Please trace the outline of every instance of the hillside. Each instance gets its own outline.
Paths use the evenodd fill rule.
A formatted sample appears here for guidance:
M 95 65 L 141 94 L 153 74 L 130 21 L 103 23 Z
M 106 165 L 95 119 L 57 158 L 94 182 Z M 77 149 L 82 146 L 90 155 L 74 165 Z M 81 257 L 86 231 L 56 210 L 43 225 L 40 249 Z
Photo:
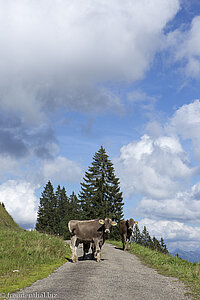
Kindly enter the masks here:
M 8 229 L 17 230 L 21 230 L 21 229 L 9 214 L 4 207 L 0 204 L 0 230 Z
M 57 268 L 68 260 L 70 256 L 70 248 L 62 239 L 35 231 L 13 230 L 0 230 L 0 300 L 1 298 L 1 293 L 13 292 L 31 284 L 37 280 L 45 277 L 52 273 Z

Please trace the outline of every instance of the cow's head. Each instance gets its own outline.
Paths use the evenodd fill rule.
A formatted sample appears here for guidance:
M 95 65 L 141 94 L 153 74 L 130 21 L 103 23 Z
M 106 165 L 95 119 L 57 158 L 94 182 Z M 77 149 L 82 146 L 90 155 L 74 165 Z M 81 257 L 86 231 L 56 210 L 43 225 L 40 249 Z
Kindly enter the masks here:
M 129 220 L 127 218 L 126 222 L 128 231 L 129 231 L 133 232 L 133 228 L 134 224 L 138 224 L 138 222 L 133 220 L 131 217 Z
M 109 218 L 105 218 L 105 220 L 100 219 L 99 222 L 100 224 L 104 225 L 104 229 L 105 227 L 104 232 L 106 233 L 110 233 L 110 228 L 111 226 L 115 226 L 118 224 L 114 221 L 113 221 Z

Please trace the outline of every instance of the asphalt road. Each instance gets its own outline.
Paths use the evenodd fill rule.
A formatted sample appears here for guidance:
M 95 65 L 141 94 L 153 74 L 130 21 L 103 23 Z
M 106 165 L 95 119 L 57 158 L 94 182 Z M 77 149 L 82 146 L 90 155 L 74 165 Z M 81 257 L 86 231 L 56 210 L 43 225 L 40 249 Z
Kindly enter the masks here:
M 126 253 L 109 244 L 104 244 L 102 254 L 102 261 L 99 263 L 91 259 L 89 254 L 87 261 L 79 259 L 78 263 L 67 262 L 48 277 L 38 281 L 29 287 L 22 290 L 18 293 L 18 297 L 11 297 L 8 299 L 34 299 L 38 298 L 42 299 L 46 298 L 51 299 L 68 300 L 77 300 L 82 299 L 89 300 L 100 299 L 98 300 L 111 299 L 116 300 L 120 299 L 143 300 L 175 300 L 192 299 L 185 295 L 186 289 L 183 283 L 179 282 L 176 278 L 161 276 L 153 269 L 147 267 L 142 264 L 137 257 L 127 252 Z M 78 256 L 82 256 L 82 249 L 79 244 Z

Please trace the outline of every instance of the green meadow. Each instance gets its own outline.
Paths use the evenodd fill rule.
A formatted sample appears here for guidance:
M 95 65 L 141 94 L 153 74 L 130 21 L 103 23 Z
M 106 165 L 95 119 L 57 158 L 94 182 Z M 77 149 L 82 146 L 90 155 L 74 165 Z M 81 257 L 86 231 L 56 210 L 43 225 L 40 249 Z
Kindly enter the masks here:
M 30 285 L 37 280 L 45 277 L 52 273 L 57 268 L 68 260 L 70 256 L 70 250 L 68 245 L 60 238 L 44 234 L 39 233 L 35 231 L 30 232 L 28 231 L 24 231 L 0 230 L 0 293 L 10 293 Z
M 34 282 L 47 276 L 69 259 L 71 251 L 68 245 L 60 238 L 34 231 L 25 231 L 18 226 L 2 205 L 0 205 L 0 293 L 11 293 L 32 284 Z

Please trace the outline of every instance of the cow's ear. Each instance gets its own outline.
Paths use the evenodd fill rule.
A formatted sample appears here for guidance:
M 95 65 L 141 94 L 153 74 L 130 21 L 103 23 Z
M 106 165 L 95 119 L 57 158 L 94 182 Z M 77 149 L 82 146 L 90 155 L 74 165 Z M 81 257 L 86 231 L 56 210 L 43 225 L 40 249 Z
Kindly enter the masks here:
M 105 224 L 105 221 L 102 219 L 100 219 L 99 222 L 101 225 Z
M 113 221 L 111 223 L 112 226 L 116 226 L 117 224 L 117 222 Z

